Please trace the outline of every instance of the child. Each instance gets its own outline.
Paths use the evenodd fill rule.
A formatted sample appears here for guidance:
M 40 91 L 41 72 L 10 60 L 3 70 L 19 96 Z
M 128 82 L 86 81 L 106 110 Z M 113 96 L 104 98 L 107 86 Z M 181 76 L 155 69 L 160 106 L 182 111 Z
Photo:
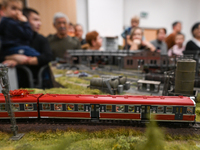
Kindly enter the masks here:
M 41 54 L 34 49 L 28 46 L 32 38 L 33 32 L 28 22 L 27 23 L 27 19 L 22 13 L 22 7 L 23 5 L 21 0 L 3 0 L 2 5 L 4 16 L 1 21 L 0 26 L 0 33 L 2 45 L 1 52 L 3 55 L 22 54 L 28 56 L 37 56 Z
M 183 55 L 183 53 L 184 49 L 185 51 L 185 46 L 183 46 L 184 40 L 184 35 L 182 33 L 178 33 L 175 38 L 175 44 L 170 50 L 169 48 L 168 55 L 169 56 L 174 56 L 172 55 L 179 56 Z
M 132 28 L 130 37 L 127 42 L 128 46 L 128 49 L 133 50 L 137 50 L 148 49 L 153 52 L 157 49 L 149 42 L 144 40 L 143 39 L 143 32 L 141 28 L 137 27 L 133 28 L 133 30 Z

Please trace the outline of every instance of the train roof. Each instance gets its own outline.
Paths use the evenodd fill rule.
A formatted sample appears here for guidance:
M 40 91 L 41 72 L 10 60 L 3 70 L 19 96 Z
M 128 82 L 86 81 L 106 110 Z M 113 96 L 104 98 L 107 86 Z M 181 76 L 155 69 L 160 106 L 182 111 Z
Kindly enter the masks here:
M 30 102 L 37 102 L 38 98 L 44 94 L 26 94 L 28 95 L 17 96 L 11 97 L 11 100 L 15 103 Z M 5 98 L 3 94 L 1 92 L 0 94 L 0 103 L 5 103 Z
M 44 94 L 40 99 L 40 104 L 41 102 L 48 103 L 46 102 L 55 103 L 79 103 L 98 104 L 121 104 L 148 105 L 167 105 L 184 106 L 182 105 L 190 106 L 194 106 L 196 105 L 193 99 L 189 97 L 177 96 L 134 96 L 122 95 L 124 96 L 118 95 L 75 95 L 55 94 Z

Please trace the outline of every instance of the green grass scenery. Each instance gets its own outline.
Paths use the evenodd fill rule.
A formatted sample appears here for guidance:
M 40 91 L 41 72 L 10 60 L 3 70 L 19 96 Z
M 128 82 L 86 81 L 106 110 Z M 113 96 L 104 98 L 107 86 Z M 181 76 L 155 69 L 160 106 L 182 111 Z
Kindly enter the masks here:
M 25 134 L 25 135 L 21 140 L 17 141 L 13 141 L 9 140 L 11 134 L 0 132 L 0 149 L 3 150 L 178 150 L 196 150 L 200 148 L 200 135 L 195 135 L 191 136 L 191 135 L 186 136 L 176 135 L 172 135 L 164 134 L 162 130 L 156 126 L 155 122 L 148 125 L 145 133 L 128 128 L 107 129 L 100 131 L 89 132 L 84 130 L 77 130 L 69 129 L 65 131 L 58 130 L 54 131 L 38 132 L 31 131 L 31 132 Z

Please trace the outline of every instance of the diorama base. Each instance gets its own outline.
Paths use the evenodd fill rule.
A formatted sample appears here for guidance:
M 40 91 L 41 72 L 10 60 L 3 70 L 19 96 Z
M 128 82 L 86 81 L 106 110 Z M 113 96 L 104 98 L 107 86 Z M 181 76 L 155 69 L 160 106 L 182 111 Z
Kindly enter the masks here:
M 24 133 L 20 133 L 20 134 L 15 135 L 17 136 L 12 136 L 10 139 L 10 140 L 17 141 L 21 139 L 24 135 Z

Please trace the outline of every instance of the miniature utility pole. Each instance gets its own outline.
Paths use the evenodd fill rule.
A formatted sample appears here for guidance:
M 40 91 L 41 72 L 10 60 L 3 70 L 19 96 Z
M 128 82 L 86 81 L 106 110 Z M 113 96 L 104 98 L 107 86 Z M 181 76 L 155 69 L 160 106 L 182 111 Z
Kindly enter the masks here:
M 18 126 L 16 125 L 16 121 L 14 113 L 12 107 L 12 103 L 10 98 L 9 87 L 8 72 L 8 68 L 6 66 L 2 65 L 0 65 L 0 83 L 2 88 L 2 92 L 5 98 L 6 105 L 6 109 L 8 113 L 9 117 L 10 115 L 11 127 L 11 131 L 12 131 L 14 136 L 10 138 L 13 140 L 18 140 L 22 138 L 24 134 L 19 134 L 17 133 L 18 129 Z

